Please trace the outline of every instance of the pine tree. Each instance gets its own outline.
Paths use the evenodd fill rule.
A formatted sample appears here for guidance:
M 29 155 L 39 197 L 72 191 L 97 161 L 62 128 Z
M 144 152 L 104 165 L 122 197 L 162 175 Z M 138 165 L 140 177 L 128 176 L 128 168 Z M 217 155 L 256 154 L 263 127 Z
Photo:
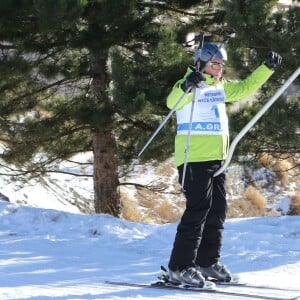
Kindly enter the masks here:
M 17 166 L 20 175 L 41 173 L 56 169 L 56 163 L 77 153 L 87 151 L 94 151 L 94 173 L 95 209 L 97 213 L 107 213 L 117 216 L 120 211 L 118 168 L 122 161 L 132 159 L 145 141 L 147 136 L 157 127 L 166 111 L 164 100 L 171 87 L 192 59 L 181 45 L 187 32 L 196 27 L 208 28 L 214 24 L 213 15 L 220 19 L 220 12 L 216 11 L 212 14 L 206 1 L 168 1 L 114 0 L 21 0 L 16 2 L 12 0 L 4 0 L 0 2 L 1 79 L 0 84 L 1 140 L 7 145 L 1 159 Z M 167 128 L 172 126 L 171 122 L 151 146 L 144 159 L 164 157 L 171 153 L 172 137 Z M 190 22 L 183 22 L 182 17 L 188 17 Z

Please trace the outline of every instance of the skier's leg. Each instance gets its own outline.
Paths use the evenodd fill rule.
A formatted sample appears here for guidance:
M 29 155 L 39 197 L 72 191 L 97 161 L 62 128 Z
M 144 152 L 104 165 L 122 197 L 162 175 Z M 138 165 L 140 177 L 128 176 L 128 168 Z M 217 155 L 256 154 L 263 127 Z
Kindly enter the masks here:
M 222 240 L 222 233 L 224 228 L 224 224 L 226 216 L 227 206 L 225 186 L 225 174 L 223 173 L 213 179 L 213 183 L 212 202 L 211 208 L 206 218 L 205 226 L 203 230 L 201 244 L 198 249 L 196 264 L 202 267 L 208 267 L 218 262 L 220 256 Z
M 195 163 L 189 163 L 187 167 L 184 189 L 185 189 L 186 205 L 186 209 L 178 226 L 174 244 L 169 263 L 169 270 L 182 270 L 187 267 L 195 266 L 195 261 L 199 245 L 201 241 L 202 233 L 207 215 L 210 209 L 212 201 L 213 185 L 213 173 L 221 166 L 215 162 L 197 162 Z M 179 183 L 181 181 L 183 166 L 178 167 L 179 173 Z

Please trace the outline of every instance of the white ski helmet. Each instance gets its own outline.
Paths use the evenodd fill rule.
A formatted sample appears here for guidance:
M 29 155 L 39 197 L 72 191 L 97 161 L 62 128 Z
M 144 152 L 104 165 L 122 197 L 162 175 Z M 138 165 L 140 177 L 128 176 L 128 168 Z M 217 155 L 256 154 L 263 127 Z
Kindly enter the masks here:
M 204 43 L 203 48 L 201 49 L 197 49 L 197 51 L 195 53 L 195 63 L 200 59 L 201 61 L 206 62 L 214 58 L 215 59 L 220 59 L 226 61 L 227 61 L 227 53 L 225 49 L 223 47 L 219 48 L 219 46 L 217 44 L 208 42 L 210 43 Z

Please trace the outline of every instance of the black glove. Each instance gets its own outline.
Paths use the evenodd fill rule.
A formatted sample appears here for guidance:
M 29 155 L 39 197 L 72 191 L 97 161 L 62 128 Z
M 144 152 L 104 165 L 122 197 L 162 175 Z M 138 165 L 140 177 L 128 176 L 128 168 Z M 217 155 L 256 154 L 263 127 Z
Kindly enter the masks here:
M 201 82 L 206 80 L 202 73 L 201 73 L 197 71 L 193 71 L 187 76 L 185 80 L 181 85 L 182 90 L 185 91 L 190 87 L 198 87 L 198 84 Z
M 282 58 L 278 53 L 271 51 L 267 53 L 265 61 L 265 65 L 271 69 L 273 69 L 277 67 L 277 66 L 281 64 Z

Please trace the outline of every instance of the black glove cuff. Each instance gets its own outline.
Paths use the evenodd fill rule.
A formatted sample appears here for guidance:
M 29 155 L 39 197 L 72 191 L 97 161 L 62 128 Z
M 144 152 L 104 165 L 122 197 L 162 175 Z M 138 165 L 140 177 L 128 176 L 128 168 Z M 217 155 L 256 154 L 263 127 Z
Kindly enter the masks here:
M 271 70 L 274 71 L 274 70 L 276 66 L 273 64 L 271 65 L 270 63 L 264 62 L 264 65 Z
M 186 92 L 187 90 L 190 86 L 188 86 L 186 81 L 184 81 L 180 86 L 183 91 Z M 193 90 L 191 89 L 190 89 L 189 93 Z

